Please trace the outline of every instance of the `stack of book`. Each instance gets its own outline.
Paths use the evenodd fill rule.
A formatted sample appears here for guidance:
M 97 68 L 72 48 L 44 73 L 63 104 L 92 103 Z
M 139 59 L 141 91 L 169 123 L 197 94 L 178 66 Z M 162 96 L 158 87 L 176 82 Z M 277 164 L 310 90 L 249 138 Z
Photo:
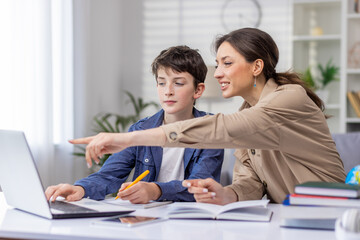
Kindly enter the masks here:
M 306 182 L 302 184 L 296 185 L 294 190 L 295 194 L 291 194 L 289 197 L 289 205 L 304 205 L 325 206 L 348 207 L 356 207 L 360 208 L 360 185 L 352 185 L 343 183 L 323 182 Z

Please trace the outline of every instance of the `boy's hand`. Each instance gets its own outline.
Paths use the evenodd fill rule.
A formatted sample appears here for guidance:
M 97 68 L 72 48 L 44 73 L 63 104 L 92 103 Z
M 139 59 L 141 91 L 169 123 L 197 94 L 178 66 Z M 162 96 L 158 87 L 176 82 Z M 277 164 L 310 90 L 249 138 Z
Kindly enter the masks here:
M 187 187 L 189 192 L 194 194 L 194 198 L 195 198 L 197 202 L 210 203 L 214 204 L 223 205 L 233 202 L 237 201 L 237 197 L 234 191 L 229 188 L 225 188 L 220 184 L 213 179 L 209 178 L 205 179 L 183 180 L 182 186 Z
M 45 193 L 47 200 L 50 200 L 52 196 L 52 202 L 54 202 L 58 196 L 64 197 L 67 201 L 77 201 L 81 199 L 82 199 L 85 194 L 85 190 L 80 186 L 76 186 L 68 184 L 59 184 L 54 186 L 50 186 L 46 189 Z
M 143 204 L 147 203 L 151 200 L 157 200 L 161 195 L 161 190 L 159 186 L 155 183 L 144 182 L 140 181 L 128 189 L 124 190 L 127 186 L 131 184 L 131 182 L 123 183 L 117 195 L 122 199 L 124 200 L 128 200 L 132 203 L 137 204 Z

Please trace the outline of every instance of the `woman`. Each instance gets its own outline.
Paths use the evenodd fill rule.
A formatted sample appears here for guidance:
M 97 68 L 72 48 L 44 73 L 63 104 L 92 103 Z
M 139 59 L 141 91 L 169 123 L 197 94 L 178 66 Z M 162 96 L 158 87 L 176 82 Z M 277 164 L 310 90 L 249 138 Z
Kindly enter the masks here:
M 242 96 L 245 101 L 239 112 L 227 115 L 219 114 L 165 125 L 160 128 L 128 134 L 101 134 L 91 137 L 72 141 L 72 143 L 87 143 L 87 159 L 93 158 L 98 162 L 98 156 L 111 152 L 115 152 L 130 146 L 139 145 L 156 145 L 170 147 L 214 148 L 239 148 L 234 152 L 237 159 L 234 168 L 233 184 L 223 187 L 210 179 L 186 181 L 182 185 L 191 186 L 188 190 L 194 194 L 196 201 L 223 204 L 242 200 L 261 199 L 266 193 L 271 202 L 281 203 L 288 194 L 293 193 L 295 185 L 307 181 L 317 181 L 344 182 L 345 176 L 343 165 L 329 131 L 323 111 L 323 103 L 311 90 L 307 88 L 295 73 L 276 73 L 275 69 L 279 55 L 278 49 L 272 38 L 266 33 L 260 30 L 251 28 L 244 28 L 232 32 L 217 39 L 215 44 L 217 68 L 215 76 L 221 86 L 223 97 L 228 98 L 235 96 Z

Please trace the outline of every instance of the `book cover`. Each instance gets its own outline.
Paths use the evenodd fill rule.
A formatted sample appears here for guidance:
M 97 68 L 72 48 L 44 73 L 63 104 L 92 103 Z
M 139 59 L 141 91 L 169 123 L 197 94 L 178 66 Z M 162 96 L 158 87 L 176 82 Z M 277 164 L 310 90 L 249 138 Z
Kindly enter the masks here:
M 267 208 L 268 200 L 253 200 L 251 201 L 241 201 L 228 204 L 223 206 L 219 205 L 204 203 L 195 203 L 189 202 L 185 203 L 181 203 L 172 206 L 172 208 L 169 212 L 168 217 L 171 219 L 208 219 L 229 220 L 252 221 L 270 221 L 272 215 L 272 211 Z
M 342 197 L 355 198 L 359 198 L 360 194 L 360 186 L 358 185 L 347 184 L 343 183 L 329 182 L 304 182 L 306 183 L 296 185 L 295 188 L 295 193 L 297 194 L 312 195 L 327 196 Z
M 347 198 L 343 197 L 335 197 L 321 196 L 307 195 L 294 194 L 290 195 L 289 200 L 290 205 L 305 205 L 322 206 L 343 207 L 355 207 L 360 208 L 360 199 Z
M 359 116 L 360 118 L 360 102 L 358 98 L 357 94 L 351 91 L 348 91 L 347 94 L 348 99 L 351 105 L 355 111 L 355 112 L 358 118 Z

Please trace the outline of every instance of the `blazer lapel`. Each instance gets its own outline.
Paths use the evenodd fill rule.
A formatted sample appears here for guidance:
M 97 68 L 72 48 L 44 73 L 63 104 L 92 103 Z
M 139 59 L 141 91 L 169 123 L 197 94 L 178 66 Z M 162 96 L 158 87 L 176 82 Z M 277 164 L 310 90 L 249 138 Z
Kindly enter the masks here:
M 184 155 L 184 170 L 186 170 L 189 163 L 192 158 L 194 153 L 196 150 L 197 149 L 193 149 L 185 148 Z

